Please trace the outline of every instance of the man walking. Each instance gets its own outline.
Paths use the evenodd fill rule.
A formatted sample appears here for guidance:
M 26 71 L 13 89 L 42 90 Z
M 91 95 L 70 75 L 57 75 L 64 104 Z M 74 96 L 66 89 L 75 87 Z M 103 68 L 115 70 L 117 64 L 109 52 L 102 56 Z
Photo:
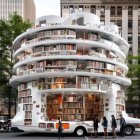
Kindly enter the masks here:
M 123 138 L 125 136 L 125 132 L 124 129 L 125 131 L 126 122 L 123 116 L 121 114 L 120 116 L 120 134 Z

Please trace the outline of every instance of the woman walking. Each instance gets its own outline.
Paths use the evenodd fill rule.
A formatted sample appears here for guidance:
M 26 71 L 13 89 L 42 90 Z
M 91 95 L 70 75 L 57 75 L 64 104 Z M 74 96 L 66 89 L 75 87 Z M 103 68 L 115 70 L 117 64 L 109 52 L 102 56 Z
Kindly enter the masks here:
M 60 140 L 60 137 L 63 138 L 62 131 L 63 131 L 62 122 L 60 117 L 58 117 L 58 137 Z
M 117 127 L 117 123 L 114 115 L 110 116 L 112 117 L 111 125 L 113 137 L 114 138 L 118 137 L 117 136 L 115 130 Z
M 104 115 L 102 125 L 104 129 L 104 138 L 107 138 L 108 136 L 107 127 L 108 129 L 108 122 L 105 116 Z
M 94 126 L 93 124 L 94 128 L 94 135 L 96 139 L 98 136 L 98 121 L 99 123 L 97 116 L 95 116 L 94 121 L 93 119 L 94 123 Z

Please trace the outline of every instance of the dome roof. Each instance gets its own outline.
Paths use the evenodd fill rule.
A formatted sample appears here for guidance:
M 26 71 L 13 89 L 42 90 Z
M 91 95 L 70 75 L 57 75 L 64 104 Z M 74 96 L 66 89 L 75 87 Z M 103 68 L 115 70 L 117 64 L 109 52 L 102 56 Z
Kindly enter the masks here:
M 59 17 L 61 16 L 52 15 L 48 15 L 46 16 L 40 17 L 36 19 L 36 22 L 41 22 L 46 21 L 48 23 L 52 24 L 59 23 L 59 24 L 63 23 L 63 18 Z
M 87 24 L 92 25 L 100 25 L 100 21 L 99 17 L 91 13 L 87 12 L 77 12 L 72 14 L 71 14 L 65 18 L 64 23 L 65 24 L 70 24 L 85 25 L 89 25 Z

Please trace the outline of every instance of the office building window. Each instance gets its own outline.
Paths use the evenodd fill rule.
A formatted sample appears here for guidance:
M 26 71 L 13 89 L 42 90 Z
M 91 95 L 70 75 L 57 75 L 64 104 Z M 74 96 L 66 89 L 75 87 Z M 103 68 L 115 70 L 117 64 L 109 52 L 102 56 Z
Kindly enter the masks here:
M 115 7 L 113 7 L 115 6 L 111 7 L 110 14 L 111 16 L 115 15 Z
M 121 16 L 122 14 L 122 7 L 117 7 L 117 15 Z
M 122 29 L 122 20 L 117 20 L 117 26 L 120 28 L 118 29 Z
M 140 43 L 140 35 L 139 33 L 138 39 L 139 45 Z
M 132 20 L 128 20 L 128 28 L 131 29 L 132 29 Z
M 101 13 L 101 17 L 104 17 L 105 15 L 105 6 L 101 6 L 100 13 Z
M 110 23 L 112 25 L 116 25 L 115 20 L 111 20 Z
M 83 5 L 79 5 L 79 11 L 83 11 Z
M 133 45 L 129 44 L 130 46 L 129 51 L 132 51 L 132 46 Z
M 133 7 L 131 6 L 129 6 L 128 9 L 128 15 L 132 15 L 133 11 Z
M 91 6 L 91 11 L 89 12 L 96 14 L 96 6 L 94 5 Z
M 100 21 L 100 25 L 105 25 L 105 21 Z
M 139 96 L 133 96 L 133 100 L 138 101 L 139 100 Z
M 138 28 L 140 31 L 140 19 L 138 22 Z
M 70 5 L 69 12 L 70 13 L 74 13 L 75 11 L 73 5 Z
M 132 43 L 132 36 L 128 36 L 128 43 Z

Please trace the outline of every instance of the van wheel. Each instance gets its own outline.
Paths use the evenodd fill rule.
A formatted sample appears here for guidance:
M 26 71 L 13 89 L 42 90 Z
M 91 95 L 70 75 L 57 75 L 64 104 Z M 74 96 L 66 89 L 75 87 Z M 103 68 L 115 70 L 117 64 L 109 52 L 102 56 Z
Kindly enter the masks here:
M 78 127 L 77 129 L 76 127 L 75 133 L 76 135 L 80 137 L 80 136 L 84 136 L 86 133 L 86 129 L 83 127 Z
M 125 130 L 124 130 L 126 135 L 131 136 L 129 135 L 133 135 L 134 129 L 132 126 L 126 126 Z

